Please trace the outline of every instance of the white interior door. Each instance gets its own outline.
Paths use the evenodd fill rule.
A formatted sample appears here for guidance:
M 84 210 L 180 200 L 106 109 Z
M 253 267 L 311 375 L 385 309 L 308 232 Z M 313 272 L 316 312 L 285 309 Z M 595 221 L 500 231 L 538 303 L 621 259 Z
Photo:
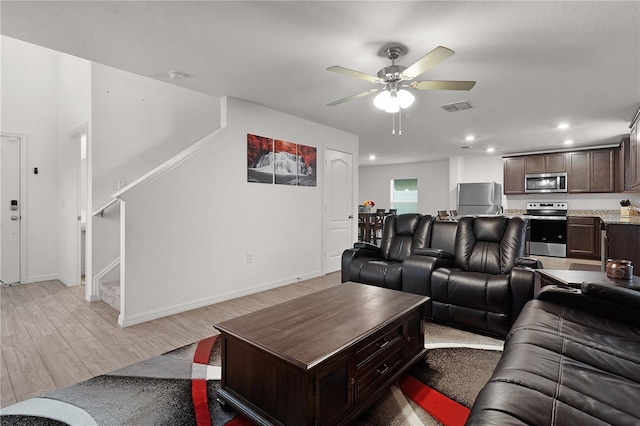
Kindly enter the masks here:
M 16 283 L 20 282 L 20 233 L 21 211 L 20 186 L 20 138 L 2 136 L 0 152 L 0 226 L 0 280 L 6 284 Z
M 340 270 L 341 264 L 341 256 L 344 250 L 352 246 L 355 202 L 353 200 L 353 183 L 352 154 L 330 149 L 325 149 L 325 171 L 324 179 L 325 185 L 325 209 L 324 213 L 325 221 L 324 263 L 323 268 L 325 274 Z

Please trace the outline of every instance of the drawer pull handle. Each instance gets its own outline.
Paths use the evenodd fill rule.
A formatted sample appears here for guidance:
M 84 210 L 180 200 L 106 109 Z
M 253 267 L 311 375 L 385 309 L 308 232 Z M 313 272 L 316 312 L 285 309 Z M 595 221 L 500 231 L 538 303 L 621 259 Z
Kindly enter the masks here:
M 384 338 L 382 338 L 381 341 L 380 341 L 375 344 L 376 350 L 380 350 L 389 344 L 389 341 Z
M 385 363 L 382 367 L 384 368 L 376 370 L 376 372 L 377 376 L 381 376 L 388 371 L 390 367 Z

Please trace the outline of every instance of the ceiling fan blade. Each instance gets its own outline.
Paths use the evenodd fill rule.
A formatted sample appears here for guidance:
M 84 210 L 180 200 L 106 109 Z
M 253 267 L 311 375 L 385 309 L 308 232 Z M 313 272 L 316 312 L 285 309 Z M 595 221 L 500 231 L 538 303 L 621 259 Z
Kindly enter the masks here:
M 438 46 L 402 72 L 402 75 L 408 79 L 412 79 L 418 76 L 442 61 L 456 53 L 452 50 L 442 46 Z
M 378 92 L 381 89 L 375 88 L 377 89 L 371 89 L 367 91 L 350 96 L 327 104 L 327 106 L 334 106 L 348 101 L 362 97 Z
M 339 66 L 333 66 L 326 69 L 326 70 L 353 77 L 374 83 L 379 82 L 379 77 L 371 75 Z
M 467 91 L 474 87 L 476 83 L 475 81 L 449 81 L 427 80 L 417 81 L 410 84 L 410 87 L 414 89 L 427 90 L 462 90 Z

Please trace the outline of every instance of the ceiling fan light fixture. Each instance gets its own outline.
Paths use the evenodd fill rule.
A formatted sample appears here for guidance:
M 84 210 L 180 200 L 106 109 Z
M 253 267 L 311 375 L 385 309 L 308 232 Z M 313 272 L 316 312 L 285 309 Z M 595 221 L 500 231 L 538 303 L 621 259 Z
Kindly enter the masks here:
M 382 91 L 374 98 L 374 105 L 378 108 L 382 110 L 385 110 L 392 94 L 387 90 L 386 89 Z
M 410 92 L 408 90 L 402 89 L 397 92 L 397 97 L 399 101 L 399 104 L 400 108 L 405 109 L 412 105 L 415 99 L 414 95 Z
M 391 93 L 386 105 L 385 110 L 385 112 L 390 113 L 395 113 L 399 112 L 400 108 L 400 101 L 396 93 Z

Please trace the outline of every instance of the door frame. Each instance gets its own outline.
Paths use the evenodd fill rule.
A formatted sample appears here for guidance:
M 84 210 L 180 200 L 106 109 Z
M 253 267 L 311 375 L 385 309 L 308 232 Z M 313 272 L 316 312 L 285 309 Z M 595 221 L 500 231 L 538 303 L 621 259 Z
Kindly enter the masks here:
M 0 135 L 8 137 L 19 138 L 20 140 L 20 219 L 20 279 L 19 283 L 29 282 L 28 271 L 28 204 L 27 200 L 28 176 L 28 138 L 26 133 L 11 132 L 0 130 Z
M 327 158 L 327 151 L 330 150 L 348 154 L 352 156 L 352 162 L 351 167 L 352 171 L 351 192 L 351 204 L 353 209 L 352 213 L 353 219 L 351 223 L 351 240 L 356 242 L 357 236 L 357 226 L 354 225 L 354 220 L 357 220 L 357 203 L 354 201 L 358 199 L 358 166 L 357 162 L 358 156 L 358 152 L 352 152 L 342 147 L 333 146 L 325 144 L 323 152 L 323 165 L 322 169 L 323 177 L 322 223 L 322 232 L 323 238 L 321 252 L 322 275 L 327 275 L 326 254 L 329 238 L 329 230 L 327 205 L 329 186 L 329 178 L 326 172 Z

